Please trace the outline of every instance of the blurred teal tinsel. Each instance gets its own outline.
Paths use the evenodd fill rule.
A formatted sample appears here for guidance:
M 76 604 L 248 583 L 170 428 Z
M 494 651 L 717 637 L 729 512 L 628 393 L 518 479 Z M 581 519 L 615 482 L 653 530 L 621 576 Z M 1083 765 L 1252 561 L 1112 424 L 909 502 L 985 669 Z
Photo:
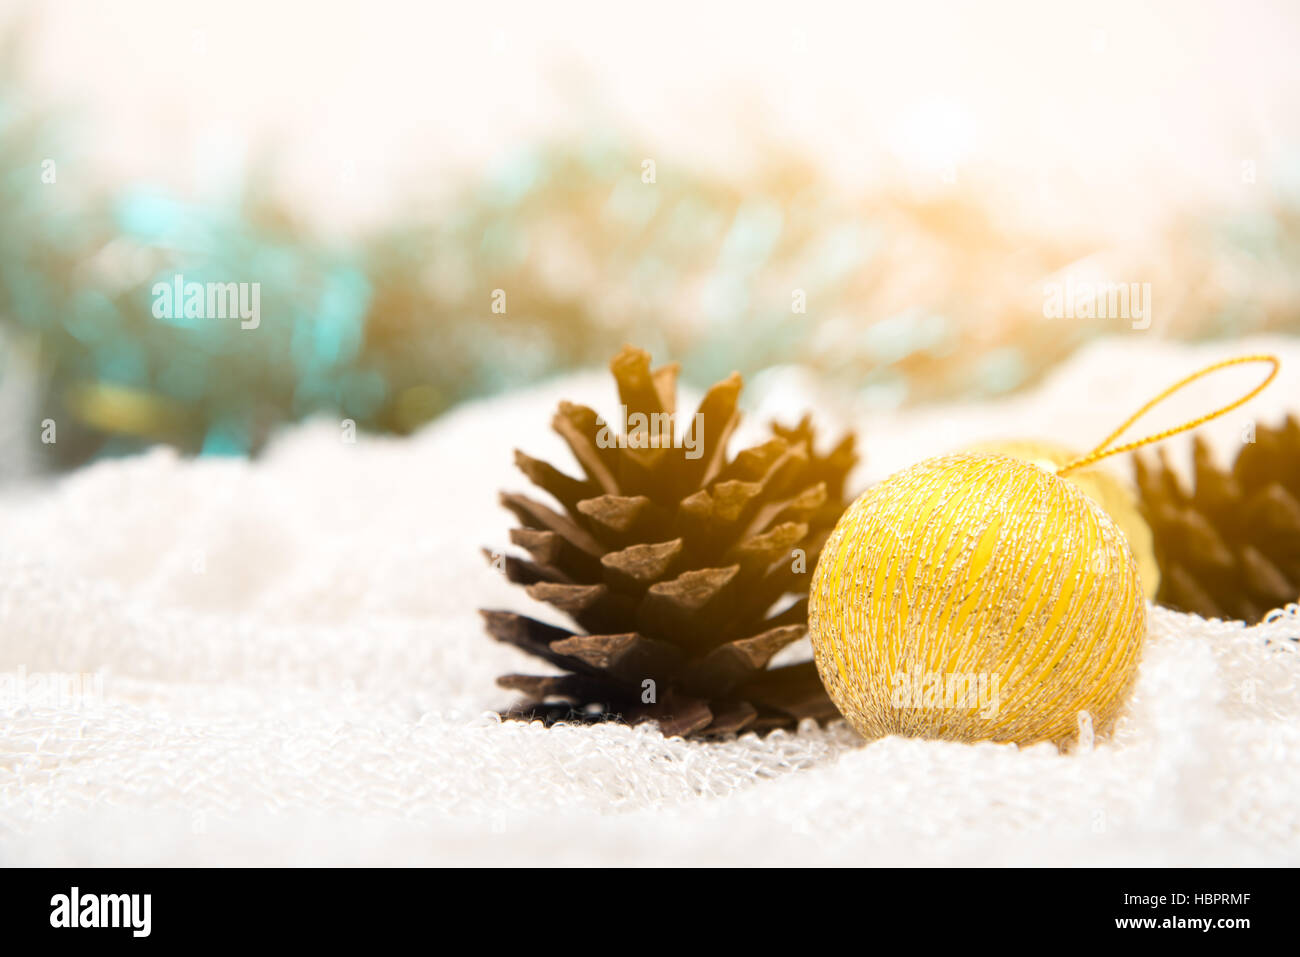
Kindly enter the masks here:
M 188 202 L 157 188 L 135 187 L 68 205 L 59 185 L 41 182 L 46 158 L 67 155 L 57 122 L 22 106 L 20 84 L 11 69 L 0 77 L 0 152 L 6 159 L 0 202 L 0 318 L 8 345 L 36 356 L 39 416 L 60 422 L 50 466 L 61 467 L 163 441 L 189 452 L 254 454 L 277 426 L 317 413 L 353 419 L 364 429 L 405 434 L 462 400 L 604 361 L 626 340 L 683 362 L 687 379 L 703 384 L 736 369 L 746 374 L 789 361 L 811 366 L 831 384 L 898 402 L 999 394 L 1025 385 L 1087 338 L 1117 331 L 1094 323 L 1044 323 L 1035 284 L 1094 250 L 1081 241 L 1027 237 L 1006 228 L 966 191 L 925 198 L 881 194 L 849 202 L 798 162 L 774 159 L 767 171 L 737 183 L 662 167 L 653 186 L 642 182 L 642 158 L 623 144 L 598 137 L 573 145 L 522 149 L 462 188 L 437 215 L 415 217 L 343 244 L 322 240 L 273 197 L 266 178 L 251 174 L 240 195 L 223 204 Z M 1291 203 L 1248 221 L 1179 223 L 1166 248 L 1136 274 L 1204 275 L 1206 262 L 1232 261 L 1247 277 L 1237 294 L 1206 286 L 1186 295 L 1170 334 L 1193 337 L 1297 328 L 1300 217 Z M 179 273 L 188 281 L 258 282 L 261 289 L 261 327 L 246 332 L 235 322 L 153 318 L 151 289 Z M 506 313 L 492 312 L 494 290 L 507 294 Z M 1264 303 L 1251 290 L 1274 290 Z

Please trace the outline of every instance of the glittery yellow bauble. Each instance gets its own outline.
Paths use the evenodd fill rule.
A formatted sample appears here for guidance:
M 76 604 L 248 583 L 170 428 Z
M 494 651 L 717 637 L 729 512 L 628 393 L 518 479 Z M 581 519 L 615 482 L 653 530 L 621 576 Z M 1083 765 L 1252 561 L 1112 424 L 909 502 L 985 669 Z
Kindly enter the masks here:
M 1139 508 L 1136 492 L 1126 483 L 1106 468 L 1094 466 L 1071 471 L 1064 478 L 1081 489 L 1107 512 L 1125 534 L 1136 559 L 1146 599 L 1153 600 L 1159 588 L 1160 572 L 1155 555 L 1153 535 Z M 1039 440 L 1011 440 L 983 443 L 972 447 L 966 451 L 989 454 L 1005 454 L 1051 470 L 1078 459 L 1080 454 L 1056 443 Z
M 1127 699 L 1146 632 L 1146 607 L 1132 551 L 1115 522 L 1077 487 L 1039 467 L 1002 455 L 959 454 L 920 462 L 869 489 L 843 514 L 822 552 L 811 583 L 809 625 L 818 671 L 834 703 L 865 737 L 899 734 L 969 741 L 1063 741 L 1079 733 L 1082 711 L 1095 731 L 1106 731 Z

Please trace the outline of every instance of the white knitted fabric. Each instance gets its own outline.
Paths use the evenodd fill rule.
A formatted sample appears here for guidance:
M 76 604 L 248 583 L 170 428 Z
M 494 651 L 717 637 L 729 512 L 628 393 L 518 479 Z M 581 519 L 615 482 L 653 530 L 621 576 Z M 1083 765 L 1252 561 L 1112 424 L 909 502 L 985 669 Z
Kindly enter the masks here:
M 653 727 L 554 727 L 501 723 L 489 711 L 512 700 L 493 678 L 534 663 L 482 635 L 477 606 L 526 608 L 529 600 L 488 568 L 478 547 L 504 544 L 511 517 L 495 503 L 496 488 L 527 486 L 510 465 L 511 446 L 565 460 L 545 426 L 559 396 L 579 397 L 607 410 L 616 405 L 608 376 L 596 372 L 462 408 L 412 438 L 341 441 L 338 423 L 314 422 L 283 435 L 259 461 L 183 460 L 167 450 L 94 465 L 47 486 L 0 497 L 0 672 L 11 676 L 0 705 L 0 862 L 11 864 L 215 863 L 512 863 L 1193 864 L 1300 863 L 1300 608 L 1251 629 L 1155 609 L 1136 694 L 1113 739 L 1071 750 L 890 739 L 864 744 L 843 724 L 712 744 L 665 740 Z M 750 391 L 761 411 L 793 412 L 810 403 L 824 419 L 857 424 L 868 459 L 858 484 L 925 456 L 982 438 L 1045 435 L 1086 448 L 1158 388 L 1214 357 L 1267 347 L 1284 355 L 1286 375 L 1264 398 L 1205 431 L 1228 445 L 1250 415 L 1269 422 L 1299 395 L 1300 349 L 1288 342 L 1188 348 L 1134 338 L 1085 350 L 1036 391 L 1006 403 L 893 414 L 853 412 L 787 370 L 762 377 Z M 37 694 L 50 675 L 83 672 L 100 675 L 103 696 L 57 701 Z M 1233 395 L 1234 383 L 1215 383 L 1177 410 L 1201 411 Z

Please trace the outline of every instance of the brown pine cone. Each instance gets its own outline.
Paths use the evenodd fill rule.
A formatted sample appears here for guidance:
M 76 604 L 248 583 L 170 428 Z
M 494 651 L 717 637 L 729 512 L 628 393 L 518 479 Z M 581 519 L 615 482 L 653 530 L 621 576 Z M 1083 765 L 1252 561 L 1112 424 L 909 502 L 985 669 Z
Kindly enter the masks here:
M 1154 462 L 1147 456 L 1134 457 L 1144 515 L 1151 527 L 1162 581 L 1156 600 L 1170 607 L 1210 618 L 1240 619 L 1253 624 L 1273 609 L 1300 600 L 1300 423 L 1293 415 L 1277 428 L 1258 427 L 1253 440 L 1242 445 L 1230 469 L 1216 467 L 1209 446 L 1198 437 L 1194 445 L 1194 484 L 1190 492 L 1169 465 L 1162 449 Z
M 804 717 L 824 721 L 837 716 L 811 662 L 768 668 L 773 655 L 806 633 L 806 588 L 820 550 L 844 507 L 844 481 L 856 461 L 853 435 L 846 436 L 824 458 L 814 451 L 814 431 L 807 416 L 794 428 L 773 427 L 774 437 L 729 459 L 726 446 L 741 417 L 736 406 L 742 383 L 738 373 L 711 387 L 699 407 L 696 433 L 655 432 L 636 417 L 675 412 L 677 365 L 651 370 L 649 353 L 626 346 L 610 363 L 631 426 L 622 441 L 588 408 L 563 402 L 552 423 L 584 470 L 578 479 L 516 450 L 516 465 L 562 509 L 513 493 L 500 498 L 522 523 L 510 537 L 530 558 L 486 554 L 514 582 L 566 614 L 581 630 L 561 629 L 509 611 L 483 611 L 488 633 L 554 665 L 563 675 L 505 675 L 497 683 L 526 695 L 506 716 L 546 721 L 657 720 L 665 735 L 717 735 L 794 726 Z

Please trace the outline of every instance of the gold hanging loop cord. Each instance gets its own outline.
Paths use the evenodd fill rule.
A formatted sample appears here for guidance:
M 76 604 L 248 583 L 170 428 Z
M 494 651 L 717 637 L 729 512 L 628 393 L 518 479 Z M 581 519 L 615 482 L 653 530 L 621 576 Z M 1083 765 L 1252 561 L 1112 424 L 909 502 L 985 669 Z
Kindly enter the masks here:
M 1213 363 L 1186 377 L 1164 390 L 1144 405 L 1090 452 L 1058 468 L 1055 474 L 1062 475 L 1110 456 L 1121 454 L 1195 428 L 1243 405 L 1264 390 L 1280 372 L 1280 360 L 1275 356 L 1267 354 L 1241 356 Z M 1259 362 L 1270 363 L 1272 368 L 1268 375 L 1259 385 L 1237 400 L 1216 410 L 1191 420 L 1181 425 L 1112 448 L 1108 447 L 1152 408 L 1189 384 L 1218 370 L 1228 367 Z

